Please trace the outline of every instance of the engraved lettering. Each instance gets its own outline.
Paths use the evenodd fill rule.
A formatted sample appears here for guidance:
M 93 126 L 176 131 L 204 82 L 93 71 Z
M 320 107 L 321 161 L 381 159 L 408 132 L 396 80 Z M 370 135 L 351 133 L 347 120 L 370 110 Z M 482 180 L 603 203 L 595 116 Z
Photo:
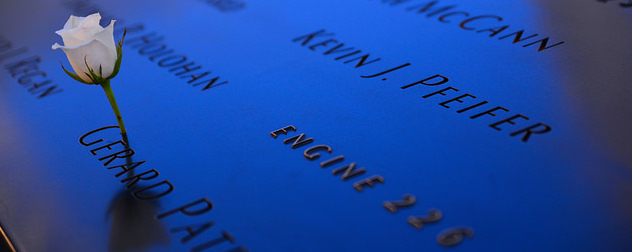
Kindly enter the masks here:
M 340 155 L 336 157 L 320 163 L 320 167 L 325 168 L 329 166 L 333 165 L 340 162 L 344 160 L 346 158 L 342 155 Z
M 323 55 L 330 55 L 328 54 L 343 52 L 347 51 L 352 50 L 355 48 L 353 47 L 349 47 L 341 49 L 338 49 L 344 46 L 344 43 L 340 43 L 340 44 L 334 47 L 323 53 Z
M 445 246 L 453 246 L 458 244 L 462 242 L 464 236 L 467 237 L 473 237 L 474 233 L 474 231 L 470 228 L 464 227 L 466 228 L 457 228 L 451 229 L 444 231 L 437 236 L 437 241 L 440 245 Z
M 419 84 L 423 84 L 427 86 L 435 86 L 443 84 L 449 81 L 450 80 L 446 77 L 438 74 L 435 75 L 417 82 L 406 85 L 401 87 L 401 89 L 405 89 L 413 86 Z M 440 78 L 440 80 L 435 82 L 428 83 L 427 81 L 428 81 L 439 78 Z
M 436 0 L 414 5 L 404 8 L 407 11 L 418 14 L 424 14 L 425 17 L 433 17 L 437 16 L 437 21 L 445 24 L 452 23 L 458 19 L 462 19 L 458 26 L 464 30 L 472 31 L 476 30 L 479 33 L 489 33 L 489 37 L 496 37 L 510 29 L 510 25 L 502 25 L 491 28 L 481 29 L 480 26 L 491 20 L 497 20 L 494 22 L 501 22 L 505 19 L 497 15 L 472 15 L 471 12 L 465 11 L 455 11 L 456 5 L 446 5 L 440 6 L 438 0 Z M 521 30 L 510 34 L 502 36 L 498 39 L 502 39 L 514 36 L 513 44 L 537 36 L 537 34 L 523 38 L 524 30 Z M 563 44 L 563 41 L 553 45 L 547 46 L 548 37 L 541 40 L 522 46 L 527 47 L 540 42 L 540 46 L 538 52 Z M 383 0 L 382 3 L 390 2 L 390 7 L 399 4 L 404 1 L 394 0 Z M 630 3 L 621 3 L 620 6 L 632 7 L 632 0 L 628 0 Z
M 410 1 L 411 0 L 383 0 L 380 2 L 385 3 L 390 3 L 391 6 L 393 6 L 403 3 Z
M 231 12 L 240 10 L 245 8 L 246 7 L 246 3 L 238 0 L 203 0 L 220 11 L 223 12 Z
M 187 216 L 193 216 L 201 214 L 210 211 L 213 207 L 212 202 L 206 198 L 200 199 L 185 205 L 168 211 L 163 213 L 156 216 L 157 219 L 161 219 L 168 216 L 179 212 Z M 204 205 L 203 207 L 199 207 L 200 203 Z
M 193 71 L 197 70 L 203 67 L 199 66 L 201 65 L 196 65 L 195 67 L 191 68 L 189 68 L 189 66 L 193 66 L 195 65 L 195 62 L 189 62 L 189 63 L 176 67 L 169 69 L 170 73 L 171 72 L 181 69 L 183 70 L 176 73 L 174 74 L 177 76 Z
M 164 40 L 164 36 L 160 36 L 155 32 L 151 32 L 137 37 L 130 38 L 125 41 L 127 45 L 128 45 L 135 49 L 141 47 L 145 45 L 154 44 L 163 40 Z
M 168 180 L 164 180 L 164 181 L 145 187 L 137 190 L 133 192 L 133 194 L 137 199 L 144 200 L 151 200 L 159 198 L 164 196 L 168 194 L 173 191 L 174 187 L 173 186 Z M 165 185 L 167 186 L 166 191 L 164 187 L 163 187 L 161 192 L 156 194 L 156 193 L 151 192 L 144 194 L 143 193 L 143 192 L 162 186 L 160 185 Z
M 403 195 L 403 199 L 400 201 L 387 201 L 383 202 L 383 207 L 392 213 L 396 213 L 398 210 L 400 208 L 413 206 L 416 202 L 416 198 L 414 195 L 410 194 L 407 194 Z
M 463 29 L 468 30 L 474 30 L 477 28 L 470 27 L 466 27 L 465 25 L 476 20 L 488 18 L 498 19 L 496 20 L 500 21 L 504 20 L 501 17 L 493 15 L 480 15 L 482 16 L 477 16 L 467 19 L 462 22 L 461 22 L 459 26 Z
M 332 171 L 333 176 L 341 174 L 341 180 L 345 181 L 349 179 L 360 175 L 366 172 L 365 168 L 356 169 L 356 162 L 351 163 Z M 319 158 L 321 153 L 316 153 L 319 151 L 325 151 L 331 154 L 332 148 L 327 145 L 317 145 L 306 149 L 303 153 L 304 157 L 309 160 L 315 160 Z M 293 143 L 291 148 L 296 148 L 313 142 L 313 138 L 305 139 L 305 134 L 301 134 L 284 140 L 283 143 L 286 144 Z M 362 191 L 364 186 L 373 186 L 375 182 L 383 183 L 384 179 L 380 176 L 376 175 L 353 184 L 354 188 L 359 191 Z M 271 137 L 276 138 L 280 134 L 287 134 L 288 130 L 296 131 L 296 128 L 291 125 L 271 132 Z M 344 160 L 344 156 L 340 155 L 319 164 L 323 168 L 327 167 Z
M 50 87 L 43 91 L 42 91 L 38 97 L 38 98 L 42 98 L 47 96 L 50 95 L 59 93 L 63 91 L 63 89 L 58 89 L 58 87 L 59 86 L 55 85 L 51 87 Z
M 538 123 L 524 129 L 511 133 L 510 136 L 516 136 L 521 134 L 525 134 L 522 138 L 522 142 L 527 142 L 533 133 L 534 134 L 541 134 L 545 133 L 550 132 L 552 128 L 548 125 L 542 123 Z
M 341 180 L 345 181 L 346 180 L 351 178 L 362 174 L 366 172 L 366 168 L 361 168 L 355 171 L 356 163 L 351 163 L 343 167 L 336 169 L 332 171 L 332 174 L 335 175 L 342 173 Z
M 120 35 L 125 32 L 128 34 L 132 34 L 143 31 L 145 30 L 144 25 L 141 23 L 134 23 L 136 24 L 128 25 L 124 26 L 114 30 L 114 33 L 118 35 Z M 91 13 L 95 13 L 93 12 L 88 12 L 88 14 Z M 120 19 L 119 22 L 121 22 Z M 111 18 L 114 19 L 116 18 Z
M 313 142 L 313 138 L 304 139 L 305 135 L 306 134 L 302 133 L 301 134 L 284 140 L 283 143 L 285 144 L 292 143 L 291 148 L 294 149 L 298 148 L 305 145 Z
M 520 30 L 520 31 L 513 33 L 504 36 L 499 38 L 499 40 L 502 39 L 509 37 L 510 37 L 513 35 L 515 35 L 512 44 L 523 41 L 530 38 L 537 36 L 539 34 L 534 34 L 524 38 L 522 38 L 523 33 L 524 35 L 524 30 Z
M 451 108 L 445 104 L 447 104 L 456 101 L 460 103 L 463 103 L 463 101 L 459 99 L 461 99 L 467 97 L 476 98 L 476 97 L 472 95 L 465 93 L 467 94 L 462 95 L 452 99 L 439 103 L 439 105 L 440 105 L 446 108 Z
M 484 101 L 479 103 L 478 103 L 474 105 L 468 107 L 457 111 L 457 113 L 461 113 L 472 109 L 483 105 L 488 103 L 488 101 Z
M 405 63 L 405 64 L 395 67 L 373 75 L 363 76 L 365 75 L 363 75 L 359 77 L 366 78 L 372 78 L 383 75 L 384 74 L 400 69 L 407 66 L 411 65 L 411 63 Z
M 249 252 L 249 251 L 246 247 L 242 246 L 238 246 L 240 247 L 237 247 L 227 251 L 225 252 Z
M 105 166 L 106 166 L 116 159 L 118 158 L 121 159 L 125 158 L 130 157 L 135 154 L 134 150 L 131 149 L 131 148 L 127 148 L 123 150 L 107 156 L 100 158 L 99 157 L 99 161 L 102 161 L 109 158 L 110 159 L 103 164 Z M 124 153 L 129 153 L 122 156 L 119 156 L 119 154 L 123 154 Z
M 178 65 L 186 61 L 187 61 L 187 57 L 183 55 L 171 55 L 173 56 L 166 57 L 158 61 L 158 66 L 163 67 L 170 67 Z
M 316 153 L 312 154 L 313 152 L 318 151 L 324 150 L 328 152 L 329 153 L 333 152 L 332 151 L 331 147 L 330 147 L 326 145 L 318 145 L 309 148 L 304 151 L 304 157 L 310 161 L 318 159 L 320 157 L 320 153 Z
M 427 216 L 412 216 L 408 217 L 407 222 L 416 229 L 419 230 L 423 228 L 424 224 L 428 223 L 432 223 L 440 221 L 442 218 L 442 212 L 438 210 L 434 209 L 429 210 L 429 211 Z
M 29 92 L 34 93 L 34 91 L 40 90 L 38 88 L 45 86 L 52 83 L 52 80 L 49 79 L 42 82 L 39 82 L 31 83 L 29 79 L 29 84 L 33 84 L 32 85 L 28 90 Z M 53 86 L 56 87 L 56 86 L 57 85 Z
M 24 85 L 30 84 L 32 83 L 31 78 L 37 76 L 47 77 L 46 76 L 46 72 L 40 71 L 36 71 L 32 72 L 26 73 L 20 76 L 17 80 L 19 84 Z
M 438 1 L 433 1 L 431 2 L 426 4 L 422 4 L 406 8 L 407 11 L 410 11 L 420 7 L 423 6 L 421 9 L 417 10 L 418 15 L 419 14 L 428 11 L 438 3 Z M 450 5 L 452 6 L 447 6 L 434 11 L 429 13 L 426 17 L 430 17 L 445 11 L 452 9 L 456 7 L 455 5 Z
M 353 184 L 354 189 L 355 189 L 360 192 L 362 192 L 364 187 L 372 187 L 376 184 L 374 183 L 384 183 L 384 181 L 385 181 L 383 177 L 378 175 L 374 175 L 374 176 L 368 178 L 360 181 Z
M 357 50 L 357 51 L 352 52 L 348 54 L 340 56 L 336 58 L 335 59 L 335 60 L 339 60 L 344 58 L 347 57 L 357 54 L 361 52 L 361 50 Z
M 469 17 L 470 14 L 466 12 L 462 11 L 457 11 L 453 12 L 447 13 L 443 15 L 438 18 L 439 21 L 445 23 L 450 23 L 450 21 L 445 19 L 448 17 L 456 15 L 462 15 L 466 17 Z
M 23 48 L 18 49 L 5 53 L 1 55 L 0 56 L 0 62 L 5 59 L 16 56 L 20 54 L 22 54 L 27 52 L 27 48 L 23 47 Z
M 115 177 L 119 177 L 124 174 L 134 169 L 138 166 L 146 162 L 147 161 L 140 161 L 142 162 L 137 162 L 129 163 L 121 165 L 109 167 L 107 169 L 121 168 L 123 170 L 115 175 Z
M 147 55 L 157 53 L 166 50 L 167 46 L 164 44 L 154 43 L 156 44 L 149 44 L 142 47 L 138 51 L 140 55 Z M 152 50 L 150 50 L 152 48 L 156 48 Z
M 521 118 L 527 120 L 529 120 L 529 118 L 525 116 L 518 114 L 513 116 L 495 123 L 488 125 L 491 127 L 497 130 L 502 130 L 496 126 L 504 123 L 508 123 L 514 125 L 515 125 L 514 119 Z
M 371 54 L 368 54 L 361 56 L 344 62 L 345 65 L 346 64 L 350 62 L 355 61 L 359 59 L 358 63 L 355 65 L 355 69 L 356 68 L 372 63 L 380 60 L 380 58 L 375 59 L 366 63 L 365 62 L 370 55 Z
M 189 78 L 191 79 L 187 82 L 190 83 L 191 83 L 211 73 L 212 72 L 208 71 L 201 74 L 192 74 L 186 75 L 179 77 L 182 79 Z M 200 84 L 196 84 L 194 85 L 198 85 Z
M 124 42 L 128 45 L 135 49 L 148 44 L 154 44 L 154 43 L 162 41 L 164 38 L 164 36 L 158 36 L 156 32 L 153 32 L 140 36 L 128 39 Z M 138 42 L 142 42 L 135 45 L 134 44 Z
M 484 115 L 487 115 L 496 116 L 496 114 L 492 113 L 498 110 L 502 110 L 508 112 L 509 110 L 500 106 L 498 106 L 494 108 L 470 117 L 472 119 L 474 119 Z
M 100 150 L 104 148 L 107 148 L 108 150 L 112 150 L 111 146 L 116 144 L 120 144 L 125 147 L 128 145 L 122 140 L 120 140 L 115 142 L 114 142 L 100 147 L 92 150 L 90 150 L 90 153 L 94 154 L 92 155 L 97 155 L 96 151 Z
M 274 131 L 270 133 L 272 137 L 276 139 L 278 135 L 278 134 L 282 134 L 287 135 L 289 129 L 291 131 L 295 131 L 297 130 L 294 126 L 290 125 L 285 127 Z
M 129 189 L 136 185 L 137 182 L 141 180 L 150 180 L 159 176 L 159 174 L 157 170 L 153 169 L 152 170 L 146 171 L 142 173 L 125 178 L 120 181 L 122 183 L 129 182 L 124 186 Z M 149 176 L 144 176 L 144 175 L 148 175 Z
M 357 62 L 354 67 L 357 68 L 379 61 L 381 58 L 370 59 L 371 54 L 367 53 L 363 55 L 358 55 L 356 54 L 361 54 L 362 50 L 357 50 L 353 51 L 355 47 L 351 47 L 343 48 L 345 43 L 340 43 L 333 47 L 323 53 L 323 55 L 335 54 L 342 53 L 347 53 L 340 56 L 338 56 L 333 59 L 337 61 L 343 59 L 345 59 L 342 64 L 349 64 L 347 63 Z M 301 45 L 305 46 L 313 39 L 316 37 L 321 37 L 334 36 L 334 33 L 325 33 L 325 28 L 318 31 L 292 39 L 293 42 L 301 42 Z M 316 51 L 320 47 L 326 47 L 330 44 L 340 42 L 336 39 L 331 38 L 316 42 L 311 44 L 306 47 L 312 51 Z M 349 57 L 354 55 L 358 56 L 352 58 L 346 59 Z
M 5 65 L 5 69 L 7 69 L 13 78 L 20 74 L 26 73 L 30 70 L 37 70 L 38 68 L 37 64 L 38 65 L 41 61 L 40 57 L 36 56 L 33 56 L 16 62 Z
M 83 135 L 79 138 L 79 142 L 83 145 L 85 146 L 89 146 L 100 142 L 104 141 L 104 139 L 99 139 L 95 141 L 90 143 L 86 143 L 84 140 L 86 137 L 97 132 L 107 129 L 114 128 L 119 128 L 119 126 L 107 126 L 89 132 Z
M 295 38 L 291 41 L 296 42 L 303 40 L 302 41 L 301 45 L 305 46 L 308 43 L 315 37 L 320 37 L 333 36 L 336 34 L 332 33 L 324 33 L 325 31 L 325 29 L 321 29 L 321 30 L 308 34 Z
M 523 47 L 527 47 L 537 43 L 540 43 L 540 45 L 538 49 L 538 52 L 554 47 L 560 45 L 564 43 L 564 41 L 562 41 L 550 46 L 547 46 L 549 39 L 547 36 L 546 38 L 533 42 L 523 46 Z
M 174 50 L 170 49 L 171 50 L 163 51 L 162 51 L 153 55 L 151 55 L 148 59 L 153 62 L 157 59 L 163 56 L 165 56 L 174 53 Z
M 173 233 L 177 232 L 186 231 L 188 234 L 180 240 L 180 243 L 183 244 L 189 241 L 196 236 L 208 229 L 214 225 L 214 222 L 210 221 L 212 222 L 206 222 L 204 223 L 191 225 L 183 227 L 175 228 L 173 228 L 169 231 Z
M 204 77 L 209 75 L 212 71 L 204 71 L 202 66 L 197 65 L 193 62 L 189 62 L 187 55 L 175 54 L 174 50 L 169 48 L 167 44 L 162 42 L 166 38 L 155 32 L 151 32 L 132 38 L 126 40 L 126 45 L 138 50 L 139 55 L 146 56 L 149 60 L 153 62 L 157 61 L 157 65 L 162 68 L 168 68 L 170 72 L 177 72 L 173 75 L 179 76 L 183 79 L 187 79 L 187 83 L 194 87 L 202 86 L 200 91 L 204 91 L 215 87 L 223 85 L 228 83 L 228 81 L 219 81 L 220 76 L 216 76 L 205 80 L 200 80 Z M 132 32 L 136 33 L 145 29 L 143 24 L 136 24 L 128 28 L 128 33 Z M 199 69 L 201 73 L 181 76 Z M 119 33 L 124 30 L 120 29 L 114 32 Z M 229 7 L 222 4 L 223 8 Z M 224 1 L 219 1 L 223 3 Z M 195 83 L 195 81 L 200 81 Z
M 477 33 L 490 32 L 491 32 L 489 36 L 490 37 L 492 37 L 503 31 L 508 28 L 510 27 L 508 26 L 500 26 L 502 27 L 497 27 L 493 28 L 485 29 L 477 31 Z
M 315 48 L 319 46 L 321 46 L 325 47 L 330 43 L 337 43 L 338 41 L 334 39 L 330 39 L 323 41 L 312 45 L 308 47 L 310 50 L 315 51 Z
M 206 85 L 200 90 L 202 91 L 206 90 L 212 87 L 215 82 L 219 79 L 219 76 L 216 77 L 212 79 L 207 81 L 203 81 L 199 83 L 193 84 L 191 85 L 193 86 L 197 86 L 201 84 L 206 83 Z M 219 83 L 213 87 L 215 87 L 228 83 L 228 81 L 224 81 L 220 83 Z
M 422 96 L 423 98 L 427 98 L 433 96 L 437 94 L 440 94 L 444 96 L 448 94 L 443 93 L 450 90 L 457 92 L 459 91 L 459 90 L 450 86 L 448 87 L 443 89 L 426 95 Z

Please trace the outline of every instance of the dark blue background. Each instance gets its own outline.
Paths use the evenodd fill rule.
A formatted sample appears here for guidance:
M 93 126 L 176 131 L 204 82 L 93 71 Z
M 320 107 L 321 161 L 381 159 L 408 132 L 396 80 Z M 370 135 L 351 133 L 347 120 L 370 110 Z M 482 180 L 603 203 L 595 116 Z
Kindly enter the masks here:
M 536 46 L 524 47 L 480 33 L 460 29 L 457 23 L 445 24 L 405 9 L 423 0 L 393 6 L 377 1 L 246 1 L 246 9 L 224 13 L 205 1 L 189 0 L 181 1 L 92 1 L 125 24 L 144 23 L 146 33 L 156 31 L 170 48 L 230 82 L 202 92 L 126 45 L 121 72 L 112 82 L 137 161 L 147 160 L 139 169 L 154 169 L 175 185 L 175 191 L 159 200 L 159 208 L 143 205 L 149 216 L 207 196 L 214 204 L 214 210 L 200 216 L 164 218 L 162 231 L 212 220 L 216 225 L 186 244 L 177 243 L 185 232 L 169 233 L 169 245 L 152 247 L 152 251 L 186 251 L 227 231 L 238 241 L 235 245 L 224 244 L 208 251 L 225 251 L 240 244 L 254 251 L 629 251 L 631 196 L 630 152 L 631 36 L 629 9 L 593 1 L 440 1 L 440 5 L 454 4 L 473 15 L 500 15 L 503 22 L 481 21 L 481 28 L 510 25 L 509 31 L 523 30 L 566 43 L 538 53 Z M 17 246 L 27 251 L 106 251 L 111 238 L 112 216 L 107 217 L 111 202 L 121 198 L 122 183 L 77 141 L 84 133 L 116 122 L 102 89 L 72 81 L 60 68 L 58 61 L 69 66 L 62 52 L 50 50 L 51 45 L 62 40 L 55 32 L 73 12 L 58 1 L 4 1 L 0 10 L 0 35 L 18 47 L 28 47 L 29 52 L 0 62 L 0 219 Z M 291 39 L 321 29 L 336 33 L 334 38 L 382 60 L 359 68 L 298 44 Z M 65 91 L 40 99 L 31 95 L 3 68 L 7 64 L 32 55 L 41 56 L 40 68 Z M 449 109 L 437 105 L 453 96 L 421 98 L 448 85 L 511 111 L 494 117 L 467 118 L 475 113 L 456 113 L 465 103 Z M 367 169 L 366 175 L 379 174 L 387 181 L 358 193 L 351 185 L 359 179 L 344 182 L 317 164 L 339 154 Z M 334 153 L 310 162 L 302 154 L 307 147 L 293 149 L 270 136 L 270 131 L 292 124 L 317 143 L 331 146 Z M 530 117 L 528 125 L 541 121 L 553 127 L 551 133 L 535 136 L 526 144 L 508 134 L 521 127 L 506 124 L 500 133 L 487 125 L 517 113 Z M 445 248 L 436 243 L 437 235 L 448 228 L 470 226 L 476 234 L 454 248 Z M 405 222 L 409 216 L 426 215 L 430 208 L 441 209 L 444 219 L 417 231 Z M 392 215 L 381 206 L 383 201 L 400 199 L 406 193 L 416 195 L 417 203 Z M 437 87 L 416 86 L 404 90 L 399 87 L 438 74 L 450 77 L 450 83 Z M 405 63 L 412 65 L 392 73 L 386 81 L 359 77 Z M 117 132 L 109 132 L 106 142 L 118 141 Z M 137 226 L 141 233 L 161 232 Z

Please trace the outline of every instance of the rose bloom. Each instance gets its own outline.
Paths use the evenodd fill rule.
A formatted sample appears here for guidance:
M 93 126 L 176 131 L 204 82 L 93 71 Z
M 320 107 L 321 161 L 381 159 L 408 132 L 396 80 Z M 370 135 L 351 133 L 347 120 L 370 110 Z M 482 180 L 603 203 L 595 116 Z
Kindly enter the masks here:
M 113 27 L 115 20 L 112 20 L 110 24 L 105 29 L 98 24 L 101 18 L 99 12 L 85 17 L 70 16 L 62 29 L 55 32 L 63 38 L 64 46 L 55 43 L 51 49 L 56 49 L 60 48 L 65 52 L 72 67 L 77 75 L 83 80 L 91 84 L 92 82 L 85 73 L 89 74 L 88 65 L 98 76 L 100 67 L 102 70 L 101 78 L 106 78 L 112 74 L 117 60 L 117 51 L 113 36 Z

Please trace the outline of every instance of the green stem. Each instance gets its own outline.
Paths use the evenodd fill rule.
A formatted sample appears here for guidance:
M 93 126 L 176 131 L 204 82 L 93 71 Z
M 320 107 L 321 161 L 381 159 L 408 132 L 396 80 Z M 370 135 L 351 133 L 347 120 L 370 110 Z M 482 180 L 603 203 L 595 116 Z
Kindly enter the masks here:
M 110 80 L 108 79 L 103 83 L 99 85 L 102 87 L 106 94 L 113 110 L 119 125 L 120 131 L 121 129 L 121 134 L 125 137 L 127 137 L 126 129 L 125 129 L 121 114 L 117 104 L 113 93 L 110 84 Z

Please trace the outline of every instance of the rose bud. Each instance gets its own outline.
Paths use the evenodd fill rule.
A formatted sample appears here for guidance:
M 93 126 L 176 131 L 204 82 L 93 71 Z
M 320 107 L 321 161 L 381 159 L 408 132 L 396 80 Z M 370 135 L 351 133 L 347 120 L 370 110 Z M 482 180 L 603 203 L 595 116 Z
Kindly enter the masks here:
M 120 57 L 117 51 L 117 46 L 114 41 L 113 34 L 114 19 L 105 29 L 98 24 L 101 18 L 99 12 L 85 17 L 70 16 L 62 29 L 55 32 L 63 38 L 64 46 L 55 43 L 51 49 L 56 49 L 60 48 L 65 52 L 70 63 L 76 74 L 73 76 L 68 70 L 69 75 L 77 80 L 87 84 L 101 84 L 104 80 L 113 78 L 118 71 L 118 66 L 120 66 Z

